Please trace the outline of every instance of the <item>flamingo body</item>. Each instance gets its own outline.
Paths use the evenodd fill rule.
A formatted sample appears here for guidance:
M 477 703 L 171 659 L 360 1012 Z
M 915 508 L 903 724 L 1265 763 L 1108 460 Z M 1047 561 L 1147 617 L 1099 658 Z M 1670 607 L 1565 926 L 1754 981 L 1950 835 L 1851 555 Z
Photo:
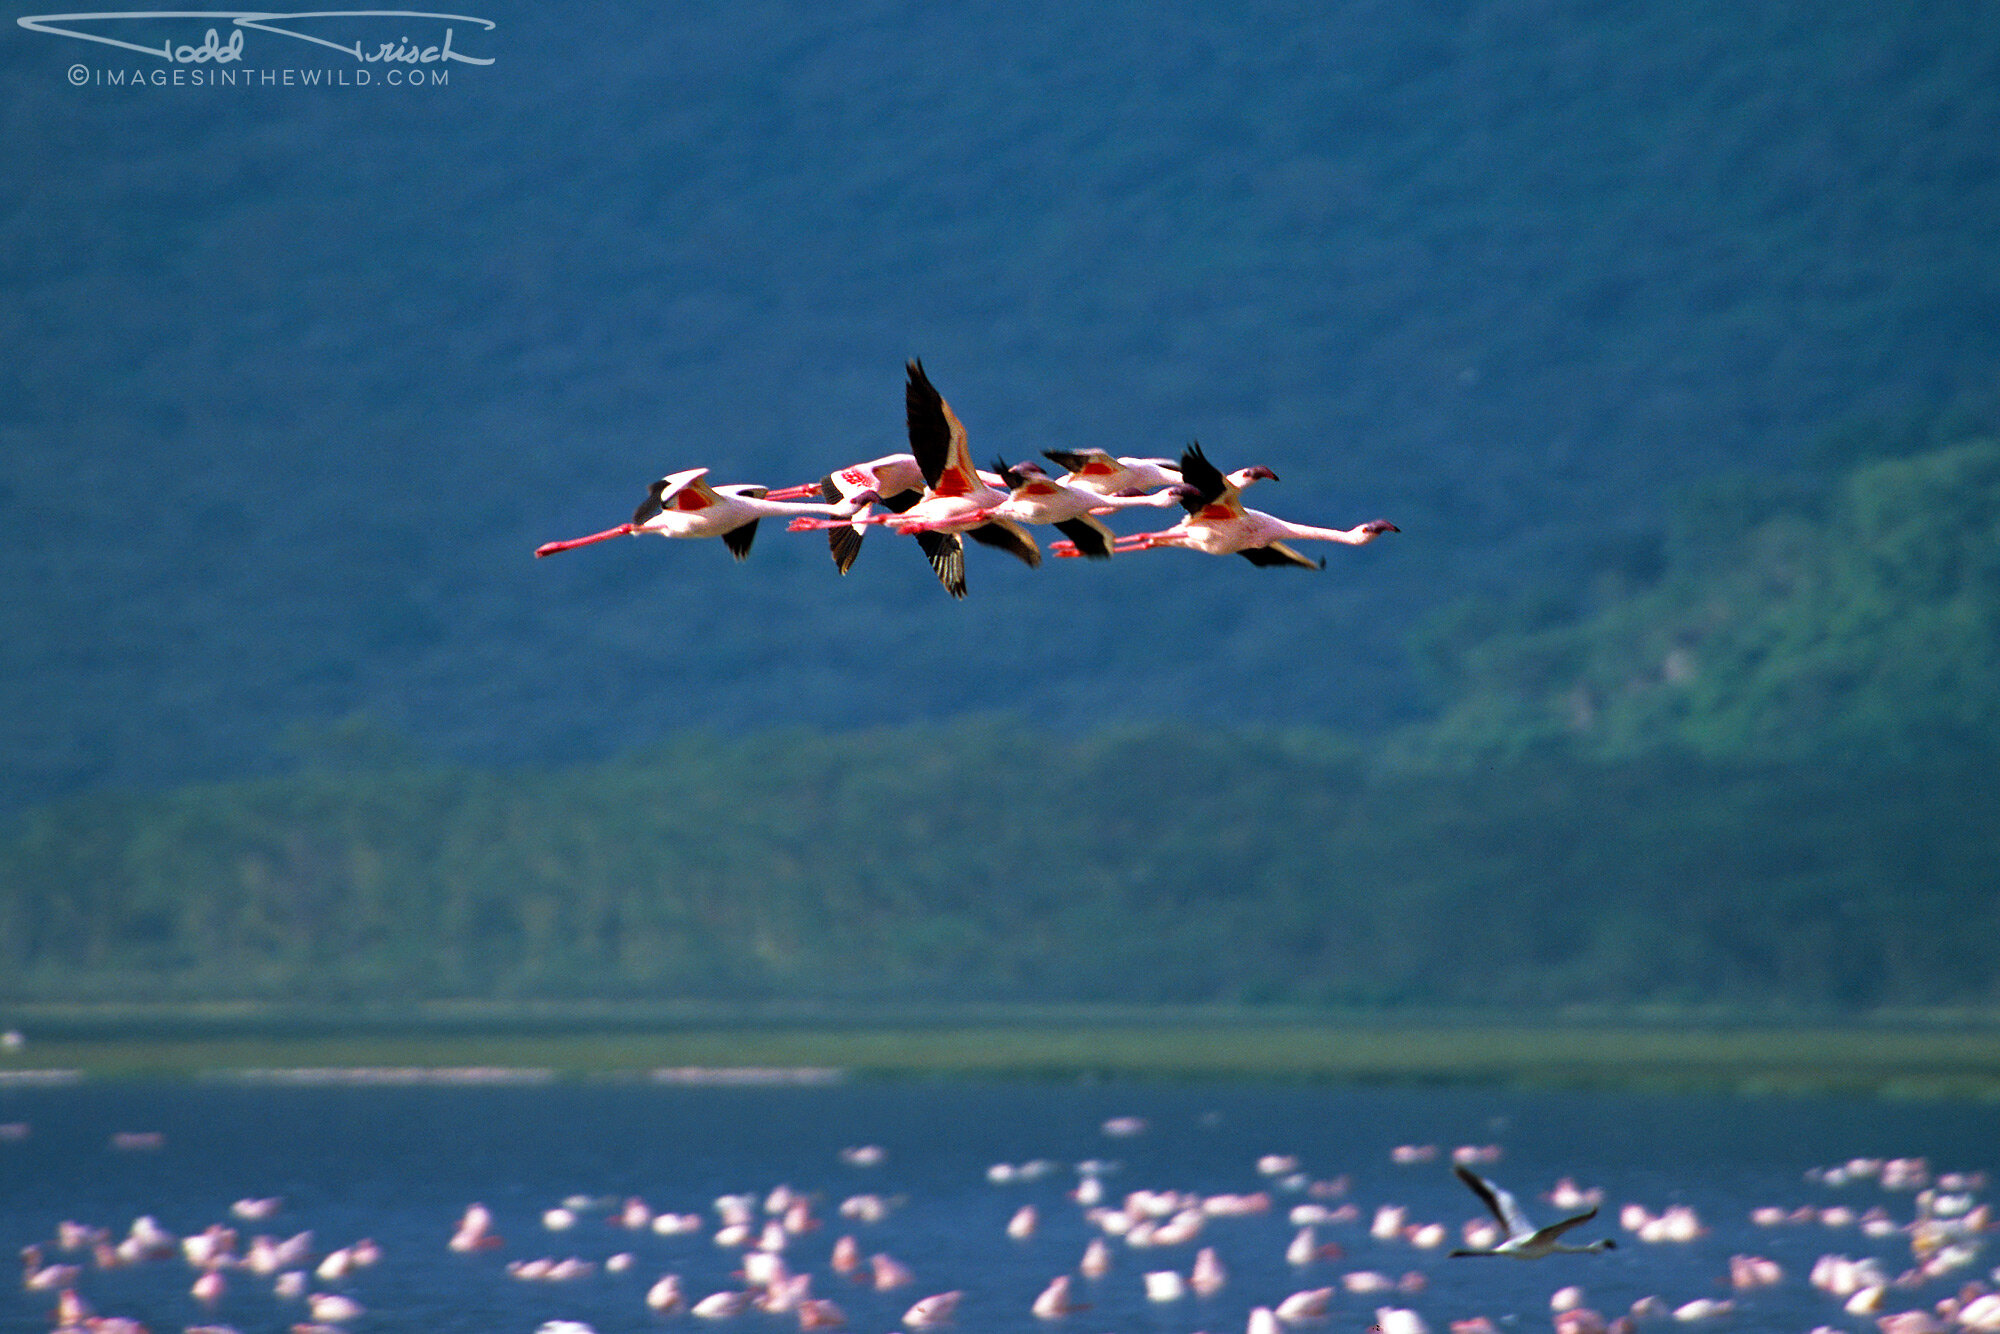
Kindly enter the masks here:
M 1225 476 L 1206 457 L 1197 442 L 1183 452 L 1181 470 L 1190 493 L 1181 498 L 1187 513 L 1172 529 L 1120 538 L 1115 550 L 1122 552 L 1177 546 L 1212 555 L 1241 554 L 1255 565 L 1323 568 L 1324 562 L 1310 559 L 1288 544 L 1296 540 L 1321 540 L 1361 546 L 1388 532 L 1401 531 L 1386 520 L 1374 520 L 1346 531 L 1294 523 L 1243 506 L 1240 493 L 1247 481 L 1276 476 L 1267 469 L 1253 469 Z M 1057 555 L 1070 556 L 1080 553 L 1058 546 Z
M 1454 1164 L 1454 1172 L 1485 1205 L 1506 1233 L 1505 1238 L 1491 1247 L 1455 1249 L 1450 1256 L 1504 1256 L 1524 1260 L 1539 1259 L 1553 1253 L 1592 1253 L 1615 1248 L 1615 1242 L 1607 1238 L 1576 1246 L 1560 1240 L 1565 1233 L 1595 1217 L 1598 1212 L 1597 1206 L 1538 1229 L 1529 1222 L 1510 1193 L 1488 1181 L 1461 1164 Z
M 851 516 L 875 497 L 865 493 L 834 503 L 781 502 L 768 499 L 768 488 L 750 484 L 712 485 L 705 480 L 710 470 L 704 467 L 675 472 L 653 483 L 629 523 L 583 537 L 544 544 L 534 553 L 539 557 L 621 536 L 651 535 L 685 539 L 721 537 L 737 561 L 745 559 L 750 551 L 762 518 L 819 515 Z

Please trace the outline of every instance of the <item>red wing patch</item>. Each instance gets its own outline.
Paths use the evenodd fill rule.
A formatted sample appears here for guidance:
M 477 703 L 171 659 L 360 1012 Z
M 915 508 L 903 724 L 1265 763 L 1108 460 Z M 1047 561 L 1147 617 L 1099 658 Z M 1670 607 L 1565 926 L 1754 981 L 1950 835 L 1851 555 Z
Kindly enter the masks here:
M 1235 512 L 1231 507 L 1221 504 L 1211 504 L 1204 507 L 1197 517 L 1203 520 L 1214 522 L 1228 520 L 1235 517 Z
M 1022 488 L 1020 494 L 1027 497 L 1049 497 L 1061 494 L 1061 489 L 1052 482 L 1046 481 L 1033 482 Z
M 1108 459 L 1100 457 L 1091 457 L 1076 470 L 1078 475 L 1097 477 L 1113 475 L 1121 470 L 1121 466 Z
M 839 474 L 840 478 L 851 486 L 862 487 L 872 484 L 874 480 L 870 474 L 860 468 L 848 468 Z
M 712 507 L 712 502 L 696 486 L 689 486 L 684 488 L 674 496 L 671 508 L 679 512 L 697 512 Z
M 971 494 L 974 488 L 974 479 L 964 472 L 953 469 L 949 469 L 941 474 L 933 493 L 940 497 L 959 497 Z

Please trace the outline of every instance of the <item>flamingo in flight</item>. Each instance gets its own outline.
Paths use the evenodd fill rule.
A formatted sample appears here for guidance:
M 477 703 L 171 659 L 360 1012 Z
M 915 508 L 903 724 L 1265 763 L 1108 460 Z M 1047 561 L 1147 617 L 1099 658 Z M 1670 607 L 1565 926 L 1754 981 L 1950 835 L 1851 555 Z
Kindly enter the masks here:
M 972 463 L 966 430 L 927 375 L 918 359 L 907 362 L 906 419 L 912 453 L 926 482 L 921 499 L 900 514 L 874 515 L 843 514 L 838 521 L 797 518 L 789 525 L 792 531 L 824 530 L 860 523 L 883 523 L 898 532 L 915 536 L 947 591 L 956 599 L 966 596 L 962 535 L 1007 551 L 1032 567 L 1040 566 L 1041 553 L 1034 540 L 1018 522 L 992 513 L 1008 496 L 989 482 Z
M 1178 492 L 1188 489 L 1176 480 L 1169 489 L 1151 494 L 1109 495 L 1075 485 L 1069 477 L 1053 480 L 1041 466 L 1029 460 L 1010 466 L 1002 459 L 996 459 L 992 468 L 1009 490 L 1008 498 L 988 513 L 1024 524 L 1045 524 L 1055 526 L 1088 558 L 1110 558 L 1116 537 L 1095 515 L 1137 506 L 1164 507 L 1178 502 Z
M 537 558 L 618 537 L 651 534 L 673 538 L 720 537 L 738 561 L 747 558 L 759 523 L 763 518 L 814 515 L 852 516 L 876 497 L 866 492 L 835 503 L 788 503 L 769 500 L 766 487 L 748 484 L 710 485 L 705 479 L 710 469 L 696 468 L 671 474 L 653 483 L 629 523 L 582 537 L 546 543 L 536 549 Z
M 1105 495 L 1127 495 L 1170 487 L 1183 480 L 1180 469 L 1172 460 L 1161 458 L 1114 457 L 1107 451 L 1096 447 L 1073 450 L 1043 450 L 1044 456 L 1068 470 L 1062 481 L 1071 486 Z
M 903 452 L 857 463 L 828 474 L 818 483 L 807 483 L 771 491 L 768 500 L 791 500 L 819 494 L 828 504 L 838 504 L 872 491 L 883 509 L 893 514 L 903 514 L 922 498 L 925 486 L 923 473 L 913 453 Z M 859 513 L 852 522 L 827 527 L 830 551 L 838 572 L 846 575 L 859 555 L 867 525 L 875 520 Z M 995 474 L 980 474 L 991 485 L 1001 481 Z
M 773 490 L 766 498 L 774 500 L 795 500 L 817 495 L 830 504 L 837 504 L 872 491 L 884 509 L 896 514 L 906 511 L 922 497 L 925 480 L 913 454 L 903 452 L 860 462 L 827 474 L 819 483 L 807 483 Z M 845 575 L 859 556 L 865 532 L 866 516 L 859 521 L 827 528 L 830 551 L 838 572 Z
M 1241 486 L 1220 472 L 1206 457 L 1197 442 L 1183 452 L 1181 468 L 1185 482 L 1195 493 L 1181 497 L 1187 515 L 1171 529 L 1121 537 L 1114 548 L 1118 553 L 1170 546 L 1182 547 L 1213 555 L 1240 554 L 1257 566 L 1298 566 L 1311 569 L 1324 567 L 1324 561 L 1314 561 L 1287 544 L 1294 540 L 1321 540 L 1361 546 L 1399 528 L 1385 520 L 1373 520 L 1351 529 L 1339 530 L 1292 523 L 1260 511 L 1246 508 L 1241 502 Z M 1069 542 L 1051 546 L 1057 556 L 1074 557 L 1081 553 Z M 1247 474 L 1275 477 L 1268 469 L 1250 469 Z
M 1595 1205 L 1583 1212 L 1538 1229 L 1527 1219 L 1510 1193 L 1486 1180 L 1461 1164 L 1456 1164 L 1453 1171 L 1482 1201 L 1508 1235 L 1491 1248 L 1454 1249 L 1449 1256 L 1504 1256 L 1526 1260 L 1541 1258 L 1553 1253 L 1593 1253 L 1616 1248 L 1614 1240 L 1603 1238 L 1580 1246 L 1567 1244 L 1561 1240 L 1563 1234 L 1595 1217 L 1599 1211 Z

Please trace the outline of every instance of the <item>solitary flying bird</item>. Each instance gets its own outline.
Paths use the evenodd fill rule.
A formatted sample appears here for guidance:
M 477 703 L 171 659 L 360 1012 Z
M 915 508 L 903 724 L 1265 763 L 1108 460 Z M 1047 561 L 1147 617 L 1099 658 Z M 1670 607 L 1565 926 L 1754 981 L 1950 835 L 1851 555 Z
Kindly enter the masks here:
M 1512 1195 L 1461 1165 L 1454 1165 L 1454 1172 L 1481 1200 L 1507 1233 L 1505 1239 L 1490 1248 L 1452 1250 L 1450 1256 L 1507 1256 L 1520 1259 L 1538 1259 L 1553 1253 L 1592 1253 L 1615 1248 L 1614 1240 L 1601 1239 L 1577 1247 L 1560 1241 L 1562 1234 L 1594 1218 L 1599 1210 L 1595 1207 L 1537 1230 L 1526 1218 Z

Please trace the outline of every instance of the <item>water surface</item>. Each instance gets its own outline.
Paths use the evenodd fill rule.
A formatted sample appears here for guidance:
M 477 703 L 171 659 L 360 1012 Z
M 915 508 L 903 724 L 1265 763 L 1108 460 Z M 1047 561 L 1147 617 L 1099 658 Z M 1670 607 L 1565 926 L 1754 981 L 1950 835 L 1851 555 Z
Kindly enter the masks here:
M 381 1262 L 319 1289 L 345 1291 L 368 1308 L 353 1330 L 531 1331 L 548 1319 L 584 1320 L 600 1331 L 706 1326 L 646 1310 L 643 1293 L 663 1273 L 681 1274 L 691 1298 L 740 1284 L 741 1253 L 713 1242 L 716 1197 L 788 1186 L 811 1196 L 819 1226 L 792 1239 L 783 1256 L 859 1330 L 890 1330 L 919 1295 L 962 1289 L 959 1330 L 1240 1331 L 1253 1307 L 1366 1270 L 1408 1281 L 1416 1291 L 1335 1297 L 1331 1329 L 1366 1329 L 1380 1304 L 1413 1308 L 1435 1329 L 1482 1313 L 1503 1327 L 1548 1328 L 1550 1293 L 1580 1283 L 1590 1307 L 1613 1317 L 1650 1294 L 1673 1304 L 1725 1296 L 1731 1254 L 1765 1254 L 1785 1269 L 1778 1287 L 1741 1294 L 1720 1329 L 1873 1329 L 1806 1281 L 1820 1254 L 1878 1255 L 1891 1275 L 1911 1267 L 1909 1238 L 1812 1223 L 1760 1228 L 1748 1216 L 1756 1205 L 1882 1207 L 1900 1225 L 1913 1217 L 1917 1193 L 1869 1179 L 1831 1188 L 1807 1173 L 1855 1158 L 1924 1157 L 1932 1174 L 1994 1170 L 2000 1108 L 1978 1104 L 1213 1083 L 856 1082 L 804 1087 L 683 1087 L 637 1081 L 490 1087 L 284 1087 L 208 1082 L 0 1089 L 0 1122 L 27 1128 L 0 1144 L 0 1245 L 50 1251 L 62 1219 L 99 1225 L 121 1238 L 140 1214 L 181 1235 L 224 1221 L 239 1197 L 283 1196 L 283 1211 L 265 1223 L 238 1223 L 242 1236 L 313 1231 L 316 1255 L 366 1236 L 382 1245 Z M 1514 1189 L 1534 1215 L 1554 1214 L 1538 1197 L 1563 1175 L 1605 1190 L 1605 1212 L 1580 1236 L 1614 1236 L 1616 1252 L 1533 1263 L 1463 1260 L 1369 1233 L 1378 1207 L 1406 1205 L 1409 1223 L 1442 1222 L 1456 1232 L 1479 1208 L 1447 1170 L 1452 1148 L 1497 1145 L 1499 1158 L 1480 1169 Z M 1107 1205 L 1135 1189 L 1271 1193 L 1268 1213 L 1212 1220 L 1193 1244 L 1138 1249 L 1113 1238 L 1111 1272 L 1078 1288 L 1092 1307 L 1050 1327 L 1029 1314 L 1031 1300 L 1102 1232 L 1072 1198 L 1079 1161 L 1104 1160 Z M 217 1322 L 247 1333 L 288 1330 L 305 1312 L 244 1271 L 213 1310 L 188 1295 L 193 1272 L 178 1259 L 97 1272 L 87 1263 L 75 1286 L 100 1314 L 136 1317 L 155 1332 Z M 577 1194 L 708 1216 L 702 1234 L 670 1237 L 616 1227 L 598 1210 L 564 1233 L 543 1228 L 543 1210 Z M 1188 1267 L 1201 1245 L 1215 1246 L 1231 1278 L 1215 1297 L 1149 1303 L 1141 1274 Z M 1690 1243 L 1646 1245 L 1618 1226 L 1620 1205 L 1691 1205 L 1709 1231 Z M 829 1270 L 830 1249 L 843 1234 L 912 1268 L 914 1285 L 881 1293 Z M 1317 1241 L 1343 1251 L 1300 1268 L 1286 1261 L 1294 1206 L 1356 1204 L 1358 1221 L 1319 1226 Z M 509 1277 L 509 1260 L 575 1256 L 596 1262 L 627 1252 L 632 1267 L 561 1284 Z M 506 1244 L 476 1255 L 452 1254 L 445 1242 L 472 1201 L 490 1206 Z M 47 1329 L 55 1295 L 8 1287 L 0 1296 L 0 1331 Z M 1890 1295 L 1885 1311 L 1925 1306 L 1992 1268 L 1985 1255 L 1969 1269 Z M 893 1202 L 882 1222 L 860 1223 L 838 1216 L 840 1202 L 866 1192 Z M 721 1326 L 751 1334 L 798 1328 L 796 1317 L 752 1312 Z M 995 1184 L 988 1169 L 1045 1159 L 1061 1167 L 1035 1180 Z M 1287 1183 L 1258 1172 L 1261 1154 L 1297 1155 L 1301 1179 Z M 1037 1206 L 1041 1226 L 1024 1242 L 1006 1238 L 1006 1222 L 1025 1203 Z M 1391 1158 L 1397 1145 L 1437 1145 L 1436 1159 L 1403 1165 Z M 112 1148 L 120 1132 L 158 1132 L 157 1149 Z M 880 1145 L 879 1166 L 845 1164 L 842 1148 Z M 1143 1118 L 1139 1134 L 1107 1135 L 1112 1117 Z

